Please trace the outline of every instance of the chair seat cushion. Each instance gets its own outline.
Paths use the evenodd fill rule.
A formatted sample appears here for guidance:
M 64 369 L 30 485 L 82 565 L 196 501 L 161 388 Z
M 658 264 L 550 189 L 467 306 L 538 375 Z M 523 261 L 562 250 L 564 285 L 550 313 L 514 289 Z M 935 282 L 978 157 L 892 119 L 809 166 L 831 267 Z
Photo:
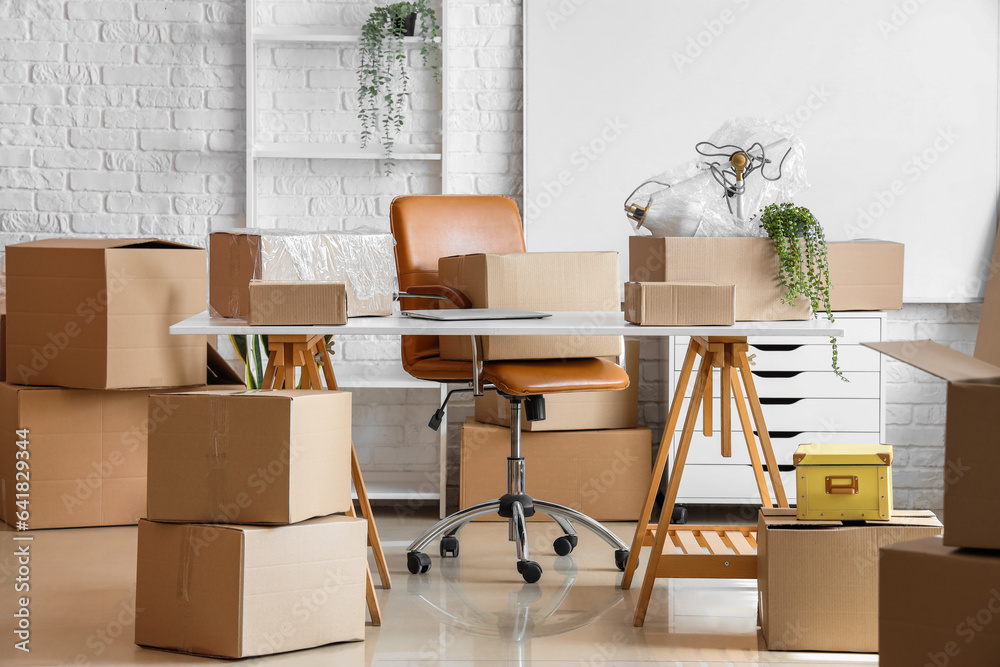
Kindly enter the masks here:
M 441 382 L 445 381 L 454 382 L 471 382 L 473 378 L 472 363 L 468 361 L 454 360 L 446 360 L 434 356 L 415 360 L 408 364 L 404 362 L 404 370 L 411 375 L 419 379 Z
M 532 395 L 582 391 L 615 390 L 626 389 L 629 384 L 629 377 L 625 370 L 613 362 L 599 358 L 584 359 L 486 362 L 484 366 L 484 379 L 497 387 L 501 392 L 511 395 Z

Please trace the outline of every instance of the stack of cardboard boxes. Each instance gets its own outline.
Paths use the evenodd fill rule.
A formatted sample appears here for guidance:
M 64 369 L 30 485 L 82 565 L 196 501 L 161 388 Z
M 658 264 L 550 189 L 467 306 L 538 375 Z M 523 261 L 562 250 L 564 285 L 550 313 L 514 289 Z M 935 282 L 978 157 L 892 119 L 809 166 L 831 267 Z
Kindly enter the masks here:
M 367 521 L 341 514 L 350 511 L 351 397 L 350 392 L 287 390 L 261 392 L 222 390 L 171 394 L 175 409 L 149 438 L 148 518 L 139 522 L 136 606 L 144 611 L 136 619 L 136 644 L 200 654 L 236 658 L 309 648 L 330 643 L 364 640 Z
M 50 240 L 7 246 L 6 383 L 0 385 L 0 424 L 8 437 L 0 438 L 0 479 L 3 521 L 17 528 L 31 529 L 136 524 L 145 511 L 147 435 L 174 409 L 163 388 L 204 389 L 206 384 L 242 386 L 240 378 L 207 346 L 204 337 L 170 337 L 168 325 L 204 310 L 206 283 L 205 250 L 156 240 Z

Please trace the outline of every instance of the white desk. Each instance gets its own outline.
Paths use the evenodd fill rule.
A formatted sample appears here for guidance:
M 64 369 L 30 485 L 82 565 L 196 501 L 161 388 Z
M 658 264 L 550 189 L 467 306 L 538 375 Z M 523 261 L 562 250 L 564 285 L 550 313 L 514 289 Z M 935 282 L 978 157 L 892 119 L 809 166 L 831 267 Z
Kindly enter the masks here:
M 518 335 L 613 335 L 661 337 L 678 336 L 764 336 L 787 339 L 841 336 L 844 330 L 824 320 L 774 322 L 741 322 L 731 326 L 639 326 L 626 322 L 622 313 L 561 312 L 545 319 L 440 322 L 410 318 L 397 313 L 390 316 L 350 318 L 346 325 L 302 326 L 249 326 L 244 320 L 232 318 L 213 318 L 205 311 L 170 327 L 170 334 L 233 335 L 287 334 L 291 335 L 330 334 L 341 336 L 362 335 L 486 335 L 495 334 Z M 371 476 L 371 498 L 376 499 L 431 499 L 436 495 L 427 490 L 427 481 L 421 472 L 412 480 L 404 473 L 385 473 Z M 380 384 L 375 377 L 382 373 L 368 366 L 362 370 L 347 364 L 342 370 L 338 363 L 338 382 L 345 389 L 368 386 L 425 386 L 432 389 L 436 384 L 413 379 L 405 380 L 401 367 L 390 372 L 395 380 L 392 384 Z M 443 508 L 446 483 L 446 441 L 441 437 L 438 498 Z

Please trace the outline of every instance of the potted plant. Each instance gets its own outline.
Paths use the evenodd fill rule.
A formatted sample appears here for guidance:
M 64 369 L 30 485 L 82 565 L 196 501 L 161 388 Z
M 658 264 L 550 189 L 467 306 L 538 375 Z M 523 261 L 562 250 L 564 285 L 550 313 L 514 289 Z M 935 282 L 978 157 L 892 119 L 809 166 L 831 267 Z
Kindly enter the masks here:
M 440 82 L 440 48 L 435 40 L 440 30 L 435 12 L 429 5 L 429 0 L 413 0 L 375 7 L 362 28 L 359 50 L 358 79 L 358 117 L 361 122 L 361 146 L 365 148 L 371 140 L 378 138 L 385 152 L 384 164 L 387 175 L 394 165 L 393 152 L 395 139 L 403 125 L 409 80 L 407 68 L 407 57 L 403 44 L 403 37 L 417 34 L 422 42 L 420 50 L 423 64 L 431 66 L 436 81 Z
M 821 225 L 807 208 L 794 206 L 791 202 L 767 205 L 760 214 L 760 225 L 770 237 L 779 256 L 779 281 L 788 290 L 782 301 L 789 304 L 799 295 L 809 299 L 812 311 L 817 314 L 824 310 L 830 322 L 835 322 L 830 305 L 830 282 L 825 235 Z M 841 379 L 847 381 L 839 368 L 836 338 L 831 336 L 832 352 L 832 367 Z

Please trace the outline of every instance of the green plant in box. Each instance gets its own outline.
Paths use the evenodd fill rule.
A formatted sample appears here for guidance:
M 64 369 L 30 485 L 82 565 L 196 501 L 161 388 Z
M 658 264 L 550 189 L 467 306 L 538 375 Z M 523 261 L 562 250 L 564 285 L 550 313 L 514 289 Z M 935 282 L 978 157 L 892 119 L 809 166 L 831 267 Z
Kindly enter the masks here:
M 808 297 L 813 313 L 825 312 L 830 322 L 835 322 L 830 305 L 830 280 L 825 235 L 821 225 L 807 208 L 794 206 L 791 202 L 767 205 L 760 214 L 760 225 L 770 237 L 779 256 L 779 280 L 788 290 L 782 301 L 789 304 L 798 296 Z M 832 353 L 832 367 L 841 379 L 847 381 L 839 367 L 836 337 L 831 337 Z
M 385 151 L 384 166 L 388 175 L 395 163 L 393 157 L 395 139 L 404 124 L 406 99 L 409 87 L 409 77 L 403 39 L 407 34 L 407 18 L 414 14 L 419 16 L 414 26 L 414 33 L 418 34 L 422 42 L 420 51 L 423 64 L 432 66 L 436 82 L 440 82 L 440 48 L 436 41 L 440 30 L 435 11 L 430 6 L 428 0 L 414 0 L 407 2 L 399 2 L 374 8 L 362 29 L 359 49 L 358 80 L 358 117 L 362 124 L 361 141 L 362 148 L 377 137 Z

